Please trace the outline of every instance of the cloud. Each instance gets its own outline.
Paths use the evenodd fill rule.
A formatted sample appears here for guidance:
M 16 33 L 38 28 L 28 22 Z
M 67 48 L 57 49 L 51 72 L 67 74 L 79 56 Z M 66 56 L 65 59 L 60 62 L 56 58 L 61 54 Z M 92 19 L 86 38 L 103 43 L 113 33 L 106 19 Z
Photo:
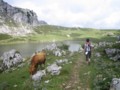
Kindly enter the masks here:
M 97 28 L 120 28 L 120 8 L 120 4 L 119 6 L 120 1 L 118 0 L 4 0 L 14 6 L 20 7 L 23 8 L 27 8 L 32 10 L 37 13 L 39 20 L 44 20 L 50 24 L 56 25 L 67 26 L 71 26 L 69 27 L 76 26 L 82 27 Z

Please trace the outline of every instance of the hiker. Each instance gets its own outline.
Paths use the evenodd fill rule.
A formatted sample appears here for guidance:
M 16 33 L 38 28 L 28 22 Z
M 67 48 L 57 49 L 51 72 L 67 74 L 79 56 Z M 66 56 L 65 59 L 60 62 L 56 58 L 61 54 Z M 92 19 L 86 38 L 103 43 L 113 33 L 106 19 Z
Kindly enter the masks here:
M 90 64 L 91 52 L 91 44 L 89 39 L 86 39 L 86 42 L 84 46 L 84 50 L 86 57 L 87 64 Z

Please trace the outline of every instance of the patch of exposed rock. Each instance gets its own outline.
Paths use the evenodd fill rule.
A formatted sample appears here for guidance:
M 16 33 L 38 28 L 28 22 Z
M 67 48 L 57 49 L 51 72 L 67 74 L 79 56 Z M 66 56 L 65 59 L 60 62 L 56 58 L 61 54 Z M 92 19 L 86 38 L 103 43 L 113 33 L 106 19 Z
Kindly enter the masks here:
M 42 21 L 40 22 L 38 21 L 36 13 L 32 10 L 19 8 L 18 7 L 14 7 L 10 5 L 2 0 L 0 0 L 0 15 L 3 19 L 4 20 L 13 20 L 17 23 L 22 23 L 34 25 L 37 25 L 41 23 L 44 24 L 46 24 L 44 20 L 44 22 Z
M 41 20 L 39 21 L 36 14 L 33 10 L 26 9 L 15 7 L 12 6 L 2 0 L 0 0 L 0 33 L 12 35 L 17 36 L 24 36 L 28 34 L 33 33 L 33 29 L 30 27 L 35 26 L 48 24 L 45 21 Z
M 120 90 L 120 78 L 113 78 L 111 83 L 111 87 L 110 90 Z
M 105 50 L 105 51 L 109 58 L 115 61 L 120 60 L 120 49 L 113 48 L 113 49 L 108 48 L 106 49 Z
M 23 59 L 20 53 L 14 49 L 11 50 L 7 52 L 4 52 L 2 56 L 0 58 L 0 71 L 4 71 L 11 68 L 11 67 L 15 67 L 19 65 L 23 62 Z
M 27 26 L 15 27 L 10 27 L 4 24 L 5 25 L 0 26 L 0 33 L 5 34 L 6 34 L 14 36 L 26 36 L 28 34 L 34 33 L 33 32 L 32 28 Z

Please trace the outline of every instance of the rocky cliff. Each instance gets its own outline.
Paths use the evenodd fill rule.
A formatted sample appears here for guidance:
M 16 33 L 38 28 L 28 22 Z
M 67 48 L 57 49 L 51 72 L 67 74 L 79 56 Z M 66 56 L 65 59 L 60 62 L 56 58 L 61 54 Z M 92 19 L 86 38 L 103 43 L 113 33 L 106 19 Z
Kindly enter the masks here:
M 33 30 L 31 30 L 30 29 L 32 29 L 31 26 L 35 26 L 40 25 L 47 24 L 46 22 L 41 20 L 42 21 L 39 21 L 35 12 L 31 10 L 27 9 L 17 8 L 19 7 L 14 7 L 10 5 L 2 0 L 0 0 L 0 33 L 3 33 L 11 35 L 25 35 L 31 33 L 32 33 Z M 29 31 L 28 28 L 28 26 L 29 27 Z
M 3 21 L 10 20 L 12 20 L 16 22 L 17 23 L 22 23 L 26 24 L 37 25 L 41 23 L 38 21 L 36 13 L 34 11 L 27 9 L 25 9 L 14 7 L 10 5 L 2 0 L 0 0 L 0 14 L 1 18 L 0 16 L 1 19 L 2 17 Z M 46 24 L 45 22 L 44 24 Z

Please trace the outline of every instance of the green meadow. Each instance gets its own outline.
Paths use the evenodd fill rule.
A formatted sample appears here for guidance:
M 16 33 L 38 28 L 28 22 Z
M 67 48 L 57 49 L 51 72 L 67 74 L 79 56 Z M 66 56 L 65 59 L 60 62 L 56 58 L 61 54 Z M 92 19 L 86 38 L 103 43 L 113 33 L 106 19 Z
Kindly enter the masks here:
M 109 33 L 113 33 L 115 35 L 119 35 L 120 33 L 120 31 L 118 30 L 101 30 L 97 29 L 83 28 L 70 28 L 58 26 L 44 25 L 42 26 L 34 27 L 33 30 L 34 28 L 34 33 L 26 36 L 11 36 L 4 34 L 0 34 L 0 44 L 6 44 L 21 43 L 36 42 L 49 42 L 56 41 L 71 40 L 84 40 L 86 38 L 91 38 L 97 41 L 106 40 L 113 40 L 117 39 L 112 37 L 112 39 L 110 34 L 109 36 Z
M 79 53 L 80 52 L 76 52 L 71 55 L 69 51 L 65 49 L 63 44 L 63 48 L 67 51 L 67 55 L 60 57 L 54 56 L 50 51 L 46 52 L 48 53 L 45 67 L 49 64 L 53 63 L 56 60 L 65 58 L 72 61 L 72 63 L 66 64 L 63 67 L 59 76 L 52 76 L 48 74 L 42 78 L 42 79 L 38 88 L 38 90 L 86 90 L 109 90 L 111 79 L 115 77 L 120 78 L 119 70 L 120 62 L 114 62 L 110 60 L 104 52 L 105 48 L 101 48 L 93 49 L 92 57 L 91 60 L 91 64 L 89 65 L 86 64 L 85 57 L 83 52 Z M 36 43 L 37 42 L 50 42 L 55 41 L 74 40 L 79 40 L 82 42 L 79 44 L 83 45 L 85 41 L 86 38 L 90 38 L 93 44 L 97 44 L 97 43 L 106 41 L 107 42 L 114 42 L 117 40 L 116 36 L 120 34 L 120 30 L 102 30 L 87 28 L 70 28 L 58 26 L 45 25 L 37 27 L 34 27 L 34 33 L 23 37 L 17 36 L 11 36 L 3 34 L 0 34 L 0 44 L 8 44 L 6 45 L 12 44 L 27 43 L 32 42 Z M 26 59 L 22 68 L 17 68 L 16 70 L 12 71 L 11 70 L 7 73 L 3 72 L 4 73 L 0 73 L 0 90 L 34 90 L 34 88 L 30 79 L 30 76 L 28 71 L 29 67 L 30 58 L 26 58 Z M 99 53 L 103 56 L 99 58 L 98 59 L 95 55 L 96 52 L 101 52 Z M 66 89 L 69 85 L 67 84 L 72 84 L 70 88 L 71 89 Z M 49 83 L 45 84 L 44 82 L 46 81 L 49 80 Z M 119 45 L 115 46 L 112 47 L 116 47 L 120 49 Z M 72 83 L 76 82 L 76 84 L 75 85 Z M 97 77 L 101 75 L 101 78 Z

